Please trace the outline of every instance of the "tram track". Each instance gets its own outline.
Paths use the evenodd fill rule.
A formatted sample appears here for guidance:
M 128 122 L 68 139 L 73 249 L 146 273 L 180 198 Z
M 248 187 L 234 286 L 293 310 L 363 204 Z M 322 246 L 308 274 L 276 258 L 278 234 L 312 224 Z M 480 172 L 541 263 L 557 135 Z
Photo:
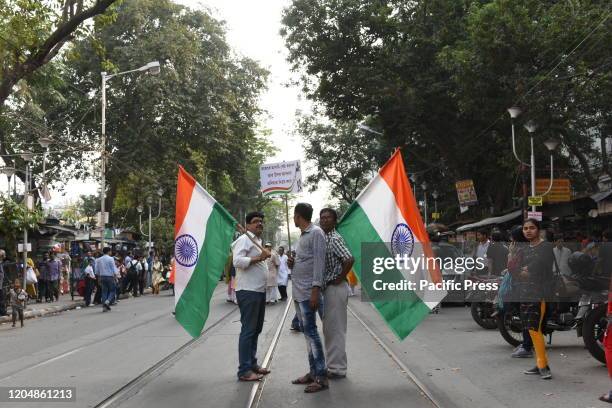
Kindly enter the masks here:
M 442 408 L 444 407 L 437 399 L 424 383 L 420 381 L 418 377 L 410 370 L 394 352 L 354 310 L 348 305 L 348 310 L 353 316 L 365 329 L 373 339 L 396 365 L 405 376 L 408 379 L 415 385 L 427 400 L 436 408 Z
M 165 315 L 169 312 L 165 311 L 157 314 L 153 317 L 114 333 L 102 339 L 95 339 L 87 342 L 74 349 L 64 352 L 15 370 L 0 378 L 0 383 L 1 383 L 12 378 L 16 375 L 44 366 L 84 350 L 93 345 L 98 345 L 102 342 L 106 342 L 130 332 L 134 330 L 147 325 Z M 212 296 L 216 296 L 224 291 L 221 290 L 216 290 Z
M 189 341 L 157 362 L 114 392 L 109 396 L 94 406 L 96 408 L 114 408 L 119 406 L 125 401 L 134 395 L 148 383 L 162 374 L 183 357 L 208 338 L 215 328 L 227 321 L 233 315 L 237 313 L 238 309 L 233 308 L 204 330 L 200 336 Z
M 359 323 L 373 339 L 375 342 L 395 364 L 405 378 L 415 385 L 424 398 L 428 400 L 434 408 L 442 408 L 444 407 L 427 387 L 402 361 L 393 351 L 357 313 L 349 305 L 348 311 Z M 274 336 L 264 359 L 262 367 L 269 368 L 280 339 L 280 335 L 284 326 L 292 302 L 290 298 L 279 322 Z M 246 406 L 246 408 L 258 408 L 262 399 L 267 379 L 265 376 L 262 381 L 253 384 Z

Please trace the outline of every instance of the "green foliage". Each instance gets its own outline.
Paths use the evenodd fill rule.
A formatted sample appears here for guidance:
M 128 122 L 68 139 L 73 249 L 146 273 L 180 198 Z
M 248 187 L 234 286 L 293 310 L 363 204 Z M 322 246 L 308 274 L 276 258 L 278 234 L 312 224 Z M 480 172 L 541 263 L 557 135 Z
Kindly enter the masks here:
M 303 90 L 325 110 L 325 115 L 339 123 L 368 119 L 368 124 L 384 133 L 377 139 L 387 153 L 402 145 L 409 172 L 417 172 L 448 199 L 440 205 L 456 207 L 453 181 L 464 178 L 474 178 L 482 209 L 508 207 L 512 196 L 518 194 L 517 169 L 511 151 L 509 136 L 510 124 L 506 109 L 516 103 L 526 111 L 518 124 L 518 148 L 521 156 L 527 157 L 528 139 L 521 126 L 526 117 L 539 123 L 536 141 L 536 163 L 548 163 L 547 153 L 541 142 L 551 136 L 562 137 L 563 149 L 556 157 L 557 168 L 571 175 L 579 189 L 581 180 L 594 189 L 593 164 L 600 160 L 592 146 L 598 137 L 607 137 L 610 121 L 610 59 L 612 43 L 611 20 L 599 25 L 610 11 L 607 2 L 593 0 L 577 3 L 572 1 L 560 2 L 494 0 L 489 1 L 441 0 L 404 1 L 346 0 L 294 0 L 283 16 L 283 33 L 294 70 L 302 75 Z M 540 176 L 545 177 L 547 169 L 539 164 Z M 576 52 L 570 52 L 588 35 Z
M 4 197 L 0 197 L 0 235 L 5 238 L 7 249 L 12 248 L 16 249 L 16 244 L 24 229 L 31 229 L 36 227 L 38 223 L 42 221 L 44 217 L 41 210 L 37 208 L 29 211 L 25 204 L 16 202 L 9 198 Z

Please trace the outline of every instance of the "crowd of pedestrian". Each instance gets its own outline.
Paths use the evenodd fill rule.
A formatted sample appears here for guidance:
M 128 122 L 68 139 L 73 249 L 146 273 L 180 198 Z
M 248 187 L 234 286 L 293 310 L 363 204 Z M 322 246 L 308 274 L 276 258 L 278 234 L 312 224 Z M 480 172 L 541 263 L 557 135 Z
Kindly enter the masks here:
M 28 302 L 51 303 L 59 301 L 60 296 L 70 294 L 73 300 L 75 295 L 82 296 L 86 306 L 100 305 L 105 312 L 118 302 L 121 294 L 131 294 L 135 297 L 142 296 L 146 288 L 151 288 L 151 293 L 158 295 L 161 287 L 167 281 L 171 260 L 164 259 L 166 263 L 152 251 L 146 256 L 126 252 L 113 254 L 111 248 L 107 247 L 98 252 L 87 251 L 84 255 L 71 258 L 68 254 L 59 252 L 56 248 L 44 253 L 38 262 L 28 257 L 25 268 L 25 288 L 22 287 L 23 276 L 5 286 L 5 266 L 6 252 L 0 248 L 0 316 L 7 316 L 7 304 L 11 306 L 14 327 L 16 319 L 20 319 L 23 327 L 23 312 Z

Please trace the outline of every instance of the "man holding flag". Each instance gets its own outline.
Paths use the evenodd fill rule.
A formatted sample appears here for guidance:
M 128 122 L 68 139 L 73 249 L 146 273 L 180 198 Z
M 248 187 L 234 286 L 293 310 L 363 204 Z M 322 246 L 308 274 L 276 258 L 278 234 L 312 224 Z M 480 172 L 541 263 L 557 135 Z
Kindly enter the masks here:
M 264 215 L 260 212 L 252 212 L 246 215 L 246 232 L 232 244 L 233 264 L 236 269 L 236 296 L 241 315 L 241 330 L 239 340 L 239 360 L 238 377 L 240 381 L 258 381 L 271 370 L 258 366 L 256 358 L 258 337 L 262 330 L 264 321 L 266 300 L 267 268 L 265 260 L 271 256 L 270 251 L 262 248 L 261 236 L 263 232 Z

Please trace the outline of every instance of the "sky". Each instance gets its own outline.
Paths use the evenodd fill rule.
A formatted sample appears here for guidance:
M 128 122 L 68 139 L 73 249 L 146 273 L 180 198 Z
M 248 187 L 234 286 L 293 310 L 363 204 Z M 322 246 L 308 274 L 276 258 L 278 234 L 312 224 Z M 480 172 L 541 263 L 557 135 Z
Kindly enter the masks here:
M 287 86 L 290 80 L 295 78 L 290 70 L 290 65 L 286 60 L 287 52 L 280 34 L 282 10 L 290 4 L 291 0 L 266 0 L 262 1 L 232 0 L 174 0 L 193 9 L 208 9 L 216 19 L 226 21 L 227 40 L 236 55 L 249 57 L 257 61 L 270 72 L 268 88 L 261 98 L 261 107 L 268 112 L 262 120 L 262 126 L 271 130 L 270 140 L 279 150 L 274 157 L 268 158 L 267 163 L 303 159 L 302 140 L 291 135 L 295 120 L 296 110 L 308 111 L 310 107 L 309 102 L 302 96 L 299 87 Z M 44 207 L 61 207 L 72 201 L 76 201 L 81 194 L 97 194 L 97 183 L 92 180 L 87 182 L 69 180 L 63 192 L 51 190 L 52 200 Z M 309 202 L 313 205 L 316 214 L 328 201 L 328 187 L 324 184 L 316 193 L 302 193 L 297 200 Z M 6 179 L 0 175 L 0 191 L 6 191 Z M 308 175 L 309 164 L 303 162 L 304 178 Z

